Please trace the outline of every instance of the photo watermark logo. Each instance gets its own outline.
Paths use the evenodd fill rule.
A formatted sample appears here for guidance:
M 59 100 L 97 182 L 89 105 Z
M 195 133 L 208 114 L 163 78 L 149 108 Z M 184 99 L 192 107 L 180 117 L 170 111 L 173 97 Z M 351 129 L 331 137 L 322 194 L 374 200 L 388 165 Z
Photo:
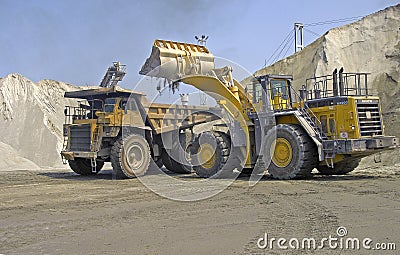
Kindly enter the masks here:
M 321 250 L 323 249 L 340 250 L 396 250 L 396 242 L 374 242 L 374 240 L 368 237 L 362 238 L 348 236 L 348 232 L 346 228 L 342 226 L 337 228 L 335 235 L 330 235 L 327 237 L 318 238 L 312 237 L 295 238 L 297 237 L 288 238 L 278 237 L 280 238 L 271 237 L 266 233 L 256 241 L 258 248 L 271 250 L 275 249 L 286 250 L 290 249 L 295 250 Z

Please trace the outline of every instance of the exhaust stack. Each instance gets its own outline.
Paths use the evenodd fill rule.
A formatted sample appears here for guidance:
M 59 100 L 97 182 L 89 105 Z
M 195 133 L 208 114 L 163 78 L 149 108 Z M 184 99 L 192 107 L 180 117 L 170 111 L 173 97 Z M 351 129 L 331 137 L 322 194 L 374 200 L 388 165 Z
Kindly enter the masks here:
M 340 96 L 344 96 L 344 88 L 343 73 L 344 69 L 342 66 L 341 69 L 339 71 L 339 94 Z
M 338 91 L 337 76 L 337 69 L 335 69 L 332 76 L 333 76 L 333 94 L 334 96 L 338 96 Z

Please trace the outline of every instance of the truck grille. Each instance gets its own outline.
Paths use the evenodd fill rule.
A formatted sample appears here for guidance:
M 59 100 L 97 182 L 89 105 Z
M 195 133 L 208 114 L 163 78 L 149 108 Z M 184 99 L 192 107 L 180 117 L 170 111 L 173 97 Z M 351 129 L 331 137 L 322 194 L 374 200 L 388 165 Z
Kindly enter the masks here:
M 70 138 L 69 136 L 70 151 L 90 151 L 91 146 L 91 137 L 90 124 L 83 124 L 85 125 L 74 126 L 70 126 Z
M 379 104 L 379 100 L 357 100 L 357 110 L 361 137 L 368 137 L 372 136 L 383 135 L 383 131 L 380 111 Z

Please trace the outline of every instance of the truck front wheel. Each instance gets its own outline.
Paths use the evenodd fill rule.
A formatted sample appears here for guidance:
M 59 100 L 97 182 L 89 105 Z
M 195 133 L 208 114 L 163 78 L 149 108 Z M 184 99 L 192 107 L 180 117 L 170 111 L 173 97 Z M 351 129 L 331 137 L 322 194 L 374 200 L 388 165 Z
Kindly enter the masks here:
M 145 138 L 143 136 L 136 134 L 132 134 L 123 138 L 120 138 L 115 141 L 111 150 L 111 162 L 115 176 L 118 178 L 132 178 L 143 175 L 145 174 L 149 167 L 151 158 L 151 153 L 149 145 Z
M 80 175 L 93 175 L 98 173 L 102 168 L 104 164 L 104 161 L 97 160 L 96 163 L 96 170 L 94 173 L 92 170 L 91 160 L 86 158 L 76 158 L 73 160 L 69 160 L 68 162 L 71 169 L 76 173 Z

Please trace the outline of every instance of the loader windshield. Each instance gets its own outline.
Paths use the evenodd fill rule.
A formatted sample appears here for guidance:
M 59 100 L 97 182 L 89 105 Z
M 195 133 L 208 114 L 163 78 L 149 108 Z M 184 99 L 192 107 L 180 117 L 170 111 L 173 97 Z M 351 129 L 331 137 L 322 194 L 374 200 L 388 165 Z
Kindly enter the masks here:
M 285 80 L 271 80 L 270 85 L 271 83 L 271 88 L 272 92 L 271 95 L 272 99 L 276 96 L 280 96 L 287 95 L 287 81 Z

